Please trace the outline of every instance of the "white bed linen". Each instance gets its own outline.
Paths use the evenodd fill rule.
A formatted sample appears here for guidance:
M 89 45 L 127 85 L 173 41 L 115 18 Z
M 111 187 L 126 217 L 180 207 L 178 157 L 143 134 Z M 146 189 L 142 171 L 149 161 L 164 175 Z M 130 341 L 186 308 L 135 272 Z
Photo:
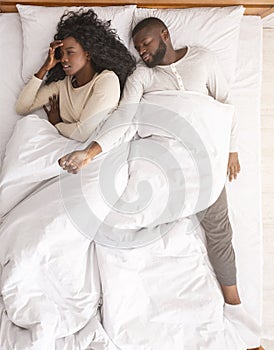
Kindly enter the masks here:
M 262 264 L 263 260 L 262 247 L 262 221 L 261 198 L 261 177 L 260 173 L 261 161 L 261 135 L 260 112 L 262 65 L 262 23 L 260 17 L 252 16 L 245 16 L 243 23 L 240 36 L 239 56 L 238 63 L 236 70 L 236 79 L 232 91 L 232 97 L 238 113 L 239 135 L 239 154 L 241 165 L 241 172 L 236 182 L 227 184 L 230 217 L 233 226 L 234 234 L 234 244 L 236 252 L 240 290 L 244 304 L 247 309 L 257 320 L 261 320 L 262 304 L 262 292 L 263 288 L 262 279 Z
M 240 120 L 240 131 L 244 134 L 245 146 L 241 146 L 240 154 L 243 171 L 238 181 L 228 188 L 231 207 L 232 221 L 234 228 L 237 254 L 240 285 L 244 303 L 251 313 L 256 316 L 260 314 L 261 282 L 261 245 L 260 187 L 259 171 L 252 157 L 259 155 L 259 77 L 257 71 L 261 61 L 260 53 L 261 43 L 261 37 L 258 29 L 259 21 L 255 18 L 245 18 L 243 27 L 241 32 L 240 59 L 241 64 L 238 68 L 234 92 L 236 96 L 235 101 L 240 111 L 243 111 L 244 118 Z M 2 143 L 0 150 L 3 154 L 3 147 L 10 135 L 13 126 L 18 117 L 13 110 L 13 105 L 17 94 L 23 84 L 15 68 L 20 55 L 15 55 L 13 51 L 9 52 L 9 45 L 6 50 L 9 61 L 14 63 L 12 72 L 5 69 L 2 74 L 4 85 L 12 87 L 1 91 L 1 104 L 4 108 L 1 112 L 1 121 L 5 120 L 5 116 L 9 114 L 8 129 L 1 127 Z M 14 40 L 20 49 L 20 33 L 6 31 L 5 40 Z M 19 28 L 18 15 L 4 15 L 9 17 L 9 23 L 13 23 L 15 27 Z M 113 334 L 113 322 L 105 317 L 104 323 L 110 333 Z M 106 316 L 111 305 L 105 303 L 104 313 Z M 0 19 L 0 33 L 7 23 Z M 102 273 L 103 285 L 106 283 Z M 11 73 L 13 78 L 10 86 L 10 80 Z M 99 246 L 99 251 L 106 249 Z M 243 91 L 248 87 L 249 93 Z M 119 329 L 119 323 L 114 326 Z M 1 48 L 3 48 L 1 36 Z M 260 159 L 256 157 L 256 162 Z
M 216 339 L 221 322 L 210 325 L 217 333 L 208 338 L 208 344 L 203 343 L 204 338 L 191 322 L 197 317 L 204 317 L 202 306 L 210 302 L 203 293 L 205 286 L 201 279 L 199 284 L 193 278 L 195 269 L 204 269 L 204 283 L 213 288 L 212 279 L 213 273 L 205 253 L 202 231 L 193 232 L 196 239 L 194 246 L 190 245 L 191 235 L 185 235 L 185 240 L 180 236 L 184 230 L 179 224 L 169 233 L 172 238 L 166 237 L 150 246 L 129 251 L 120 251 L 100 246 L 96 247 L 103 290 L 103 313 L 104 327 L 114 342 L 124 349 L 182 349 L 182 344 L 177 337 L 180 333 L 176 327 L 182 322 L 181 335 L 185 341 L 183 349 L 215 349 L 220 348 L 228 350 L 236 349 L 239 343 L 220 346 Z M 262 300 L 262 257 L 261 202 L 260 159 L 260 98 L 262 34 L 260 17 L 244 17 L 241 30 L 236 79 L 232 91 L 239 118 L 239 153 L 242 169 L 237 181 L 227 184 L 230 215 L 234 233 L 234 243 L 237 259 L 239 286 L 244 306 L 256 320 L 261 320 Z M 196 288 L 200 291 L 201 300 L 192 300 L 190 305 L 191 296 Z M 197 341 L 194 345 L 186 334 L 194 334 Z M 184 324 L 185 316 L 187 312 L 188 325 Z M 218 309 L 218 297 L 214 309 Z M 170 295 L 176 296 L 171 300 Z M 189 247 L 194 250 L 188 252 Z M 126 285 L 126 293 L 123 292 Z
M 1 110 L 0 111 L 0 120 L 1 124 L 0 129 L 0 169 L 3 159 L 6 145 L 12 133 L 15 124 L 19 117 L 15 111 L 15 103 L 18 95 L 21 89 L 24 84 L 21 77 L 22 63 L 22 30 L 19 15 L 15 14 L 0 14 L 0 31 L 1 35 L 0 44 L 0 74 L 1 78 L 0 101 Z
M 93 242 L 89 239 L 94 237 L 98 227 L 117 199 L 106 201 L 114 197 L 104 197 L 116 178 L 117 197 L 123 192 L 128 178 L 127 168 L 123 166 L 128 155 L 128 144 L 123 144 L 110 153 L 104 153 L 97 157 L 78 175 L 67 174 L 57 165 L 58 153 L 64 150 L 64 143 L 77 147 L 75 141 L 62 137 L 49 122 L 31 115 L 17 122 L 15 130 L 8 144 L 1 181 L 1 203 L 3 207 L 20 193 L 20 177 L 14 182 L 5 181 L 5 177 L 11 180 L 17 174 L 22 174 L 22 180 L 27 188 L 29 183 L 41 181 L 39 186 L 9 212 L 3 219 L 0 229 L 1 246 L 0 250 L 1 278 L 1 291 L 5 308 L 2 312 L 1 328 L 9 337 L 8 341 L 0 338 L 0 344 L 7 348 L 13 345 L 12 337 L 17 331 L 16 325 L 25 329 L 25 335 L 15 341 L 18 350 L 54 350 L 60 338 L 70 337 L 76 332 L 81 332 L 88 322 L 94 323 L 100 294 L 100 282 Z M 159 171 L 158 167 L 134 165 L 137 158 L 155 160 L 150 158 L 151 148 L 141 144 L 147 144 L 147 138 L 130 141 L 130 153 L 134 155 L 129 171 L 130 187 L 125 192 L 130 203 L 135 195 L 135 189 L 142 179 L 148 180 L 153 190 L 151 203 L 143 210 L 139 210 L 127 224 L 127 228 L 138 231 L 132 236 L 139 236 L 141 228 L 150 226 L 158 232 L 157 224 L 166 224 L 204 209 L 218 197 L 224 185 L 232 115 L 235 108 L 216 101 L 211 97 L 196 93 L 175 91 L 146 97 L 146 104 L 149 100 L 149 122 L 152 118 L 151 111 L 152 103 L 171 108 L 172 112 L 159 115 L 159 106 L 156 110 L 157 126 L 142 129 L 143 134 L 152 133 L 150 144 L 154 144 L 161 158 L 167 159 L 167 166 Z M 177 347 L 185 341 L 190 350 L 194 344 L 208 346 L 208 350 L 216 347 L 244 349 L 242 342 L 224 321 L 222 299 L 213 277 L 209 283 L 205 272 L 195 261 L 201 257 L 197 254 L 192 258 L 192 250 L 173 241 L 174 237 L 168 234 L 167 240 L 178 249 L 176 263 L 194 288 L 187 302 L 197 300 L 196 306 L 201 309 L 199 320 L 195 318 L 187 328 L 191 341 L 182 336 L 190 322 L 183 307 L 179 308 L 177 321 L 172 320 L 171 302 L 173 298 L 172 289 L 164 292 L 162 301 L 171 307 L 166 315 L 159 312 L 163 324 L 181 321 L 174 329 Z M 166 257 L 166 263 L 158 266 L 159 271 L 165 270 L 170 259 L 174 263 L 173 254 L 156 249 Z M 177 231 L 179 241 L 187 241 L 184 233 L 189 224 L 188 220 Z M 169 134 L 166 130 L 171 122 L 177 126 L 178 135 Z M 184 255 L 191 257 L 191 279 Z M 76 347 L 84 347 L 85 339 L 80 335 Z M 115 265 L 105 264 L 105 268 L 110 274 Z M 156 348 L 150 331 L 147 335 L 151 345 Z M 149 264 L 145 270 L 149 277 L 153 269 Z M 159 180 L 162 171 L 170 181 Z M 159 350 L 172 344 L 168 338 Z M 185 202 L 178 200 L 178 192 L 185 196 Z M 103 175 L 107 178 L 107 190 L 101 179 Z M 102 166 L 106 159 L 110 159 L 109 167 Z M 177 294 L 183 294 L 182 288 L 173 290 Z M 212 188 L 206 180 L 212 176 Z M 144 108 L 141 104 L 142 122 L 144 117 Z M 170 205 L 165 206 L 167 192 Z M 5 189 L 9 193 L 2 202 Z M 164 204 L 163 210 L 159 212 L 159 204 Z M 175 105 L 178 116 L 173 118 Z M 113 171 L 118 163 L 120 172 Z M 123 349 L 128 343 L 118 343 Z M 170 154 L 177 160 L 170 162 Z M 135 343 L 140 344 L 139 339 L 131 339 Z M 200 191 L 203 201 L 198 201 Z M 196 338 L 197 328 L 201 337 Z M 183 288 L 190 283 L 182 282 Z M 201 140 L 198 144 L 195 133 Z M 120 313 L 119 322 L 124 321 Z M 100 326 L 97 321 L 96 334 Z M 170 326 L 164 330 L 169 334 Z M 100 264 L 107 260 L 105 255 Z M 125 224 L 119 220 L 118 226 Z M 28 273 L 32 265 L 32 274 Z M 175 269 L 175 275 L 180 271 Z

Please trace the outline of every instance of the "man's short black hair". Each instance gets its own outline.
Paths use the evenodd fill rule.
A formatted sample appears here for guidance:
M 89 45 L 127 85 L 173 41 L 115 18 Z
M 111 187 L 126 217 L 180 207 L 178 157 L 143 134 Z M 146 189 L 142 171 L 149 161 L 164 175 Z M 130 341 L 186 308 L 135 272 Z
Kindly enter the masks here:
M 146 27 L 157 27 L 155 26 L 162 27 L 163 29 L 167 29 L 167 27 L 163 21 L 158 18 L 154 17 L 148 17 L 139 22 L 134 28 L 132 32 L 132 37 L 141 30 Z

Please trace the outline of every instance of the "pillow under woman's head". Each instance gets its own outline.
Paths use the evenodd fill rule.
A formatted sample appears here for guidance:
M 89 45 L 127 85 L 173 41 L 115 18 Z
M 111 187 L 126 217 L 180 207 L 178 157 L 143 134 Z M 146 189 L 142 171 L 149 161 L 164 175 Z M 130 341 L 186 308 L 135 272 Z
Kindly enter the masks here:
M 23 59 L 22 76 L 24 81 L 27 82 L 40 67 L 47 56 L 49 45 L 53 40 L 53 37 L 56 31 L 56 27 L 61 17 L 66 10 L 74 11 L 78 11 L 81 7 L 50 7 L 23 5 L 16 5 L 21 19 L 23 35 Z M 111 27 L 117 30 L 117 33 L 124 44 L 128 47 L 129 45 L 132 19 L 135 5 L 126 5 L 126 6 L 92 7 L 100 19 L 105 20 L 111 20 Z

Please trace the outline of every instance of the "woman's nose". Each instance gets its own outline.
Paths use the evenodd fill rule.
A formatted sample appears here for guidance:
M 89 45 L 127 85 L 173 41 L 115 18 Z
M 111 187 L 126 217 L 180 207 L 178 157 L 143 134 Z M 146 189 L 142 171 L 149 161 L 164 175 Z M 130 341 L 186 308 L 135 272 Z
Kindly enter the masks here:
M 61 56 L 61 62 L 67 62 L 68 60 L 68 59 L 67 55 L 63 54 Z

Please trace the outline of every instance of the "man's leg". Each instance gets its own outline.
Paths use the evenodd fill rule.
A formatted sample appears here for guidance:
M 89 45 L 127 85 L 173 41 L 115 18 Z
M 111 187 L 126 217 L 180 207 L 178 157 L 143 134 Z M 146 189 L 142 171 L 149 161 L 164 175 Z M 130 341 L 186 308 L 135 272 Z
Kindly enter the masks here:
M 256 321 L 248 314 L 241 303 L 236 284 L 236 270 L 234 250 L 232 244 L 232 230 L 228 215 L 227 200 L 225 188 L 224 188 L 216 202 L 205 210 L 197 214 L 200 222 L 205 231 L 208 255 L 220 284 L 225 299 L 224 314 L 227 319 L 234 324 L 243 340 L 250 350 L 264 350 L 253 346 L 259 346 L 260 328 Z
M 226 190 L 224 188 L 216 202 L 204 211 L 198 213 L 197 216 L 201 224 L 204 229 L 207 243 L 207 249 L 209 258 L 221 287 L 225 301 L 228 304 L 236 305 L 241 303 L 236 284 L 236 274 L 235 255 L 232 243 L 232 230 L 228 215 Z

